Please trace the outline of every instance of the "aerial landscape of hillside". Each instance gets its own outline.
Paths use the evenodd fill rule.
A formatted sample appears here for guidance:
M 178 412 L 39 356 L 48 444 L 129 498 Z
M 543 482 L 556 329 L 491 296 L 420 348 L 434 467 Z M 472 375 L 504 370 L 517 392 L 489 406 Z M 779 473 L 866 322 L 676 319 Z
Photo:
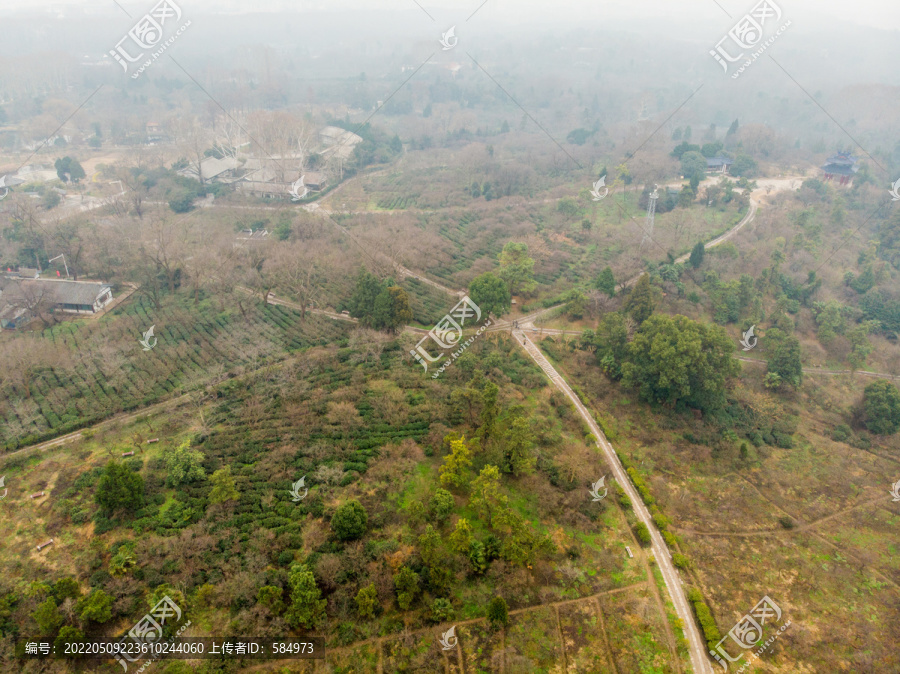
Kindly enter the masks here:
M 890 59 L 900 30 L 900 10 L 867 0 L 851 10 L 832 0 L 693 0 L 689 3 L 508 0 L 273 2 L 256 7 L 232 0 L 12 0 L 0 10 L 0 560 L 0 672 L 422 674 L 900 673 L 900 99 L 900 75 Z

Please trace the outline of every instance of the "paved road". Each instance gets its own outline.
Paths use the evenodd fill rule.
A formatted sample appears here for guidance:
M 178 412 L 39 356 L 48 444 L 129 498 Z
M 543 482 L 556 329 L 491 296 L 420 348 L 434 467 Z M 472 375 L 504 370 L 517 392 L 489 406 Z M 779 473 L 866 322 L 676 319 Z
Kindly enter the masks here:
M 712 674 L 712 668 L 707 655 L 706 642 L 702 637 L 686 597 L 681 579 L 672 562 L 669 551 L 647 508 L 642 501 L 611 445 L 587 409 L 564 379 L 522 330 L 514 330 L 514 336 L 558 389 L 567 395 L 590 428 L 595 437 L 597 445 L 605 455 L 607 462 L 619 484 L 632 502 L 635 514 L 649 529 L 652 540 L 651 549 L 664 579 L 677 614 L 682 623 L 688 642 L 691 661 L 695 674 Z

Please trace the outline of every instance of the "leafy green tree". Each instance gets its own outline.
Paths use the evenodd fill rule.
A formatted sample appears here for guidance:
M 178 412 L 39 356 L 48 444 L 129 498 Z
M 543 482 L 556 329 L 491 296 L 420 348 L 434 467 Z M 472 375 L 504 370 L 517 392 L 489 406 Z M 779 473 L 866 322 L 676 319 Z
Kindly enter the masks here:
M 125 575 L 128 571 L 136 566 L 137 562 L 134 550 L 134 543 L 127 543 L 120 546 L 117 552 L 111 559 L 108 567 L 110 575 L 114 576 L 120 576 Z
M 262 586 L 257 593 L 257 603 L 267 608 L 275 615 L 279 615 L 284 612 L 285 606 L 283 600 L 283 592 L 282 588 L 275 586 Z
M 695 269 L 700 268 L 705 256 L 705 244 L 701 241 L 694 246 L 691 252 L 689 259 L 689 264 Z
M 204 457 L 201 452 L 190 447 L 190 440 L 186 440 L 178 446 L 165 454 L 164 459 L 167 470 L 166 484 L 171 487 L 176 487 L 204 479 L 206 474 L 202 464 Z
M 634 531 L 636 537 L 641 545 L 645 547 L 649 546 L 652 541 L 649 530 L 646 524 L 641 522 L 635 526 Z
M 196 193 L 186 188 L 175 188 L 168 194 L 168 204 L 172 211 L 180 214 L 190 212 L 193 208 L 193 203 L 197 196 Z
M 371 325 L 371 321 L 375 307 L 375 303 L 382 289 L 380 284 L 375 276 L 366 270 L 361 270 L 359 275 L 358 275 L 354 292 L 348 304 L 349 310 L 352 316 L 358 319 L 365 325 Z
M 76 579 L 71 577 L 64 577 L 54 583 L 53 590 L 53 594 L 59 604 L 68 598 L 78 599 L 81 595 L 81 589 L 80 585 Z
M 753 158 L 746 154 L 739 153 L 735 158 L 730 170 L 731 175 L 738 177 L 743 177 L 752 178 L 758 174 L 758 164 Z
M 587 297 L 583 292 L 577 289 L 574 289 L 568 293 L 566 301 L 565 310 L 569 317 L 575 320 L 580 320 L 583 316 L 587 307 Z
M 377 329 L 384 330 L 393 333 L 399 328 L 409 323 L 413 317 L 408 295 L 402 287 L 393 285 L 385 288 L 380 292 L 375 301 L 372 320 L 372 326 Z
M 487 617 L 491 625 L 494 629 L 498 629 L 509 624 L 508 607 L 507 602 L 501 596 L 495 596 L 489 603 L 487 613 Z
M 68 182 L 69 177 L 72 182 L 76 183 L 87 176 L 81 164 L 76 159 L 66 156 L 56 160 L 54 164 L 59 179 L 64 182 Z
M 338 507 L 331 521 L 331 527 L 339 539 L 345 541 L 358 539 L 364 535 L 367 529 L 368 519 L 366 511 L 358 501 L 351 500 Z
M 469 504 L 487 521 L 491 521 L 494 509 L 506 503 L 506 498 L 500 490 L 500 472 L 498 466 L 486 465 L 472 483 L 472 490 Z
M 432 604 L 432 621 L 437 623 L 450 621 L 454 618 L 455 612 L 451 602 L 447 599 L 443 598 L 436 598 Z
M 616 284 L 612 269 L 608 265 L 600 274 L 594 282 L 595 287 L 609 296 L 612 297 L 616 294 Z
M 657 304 L 657 291 L 651 284 L 649 274 L 643 274 L 632 289 L 624 303 L 623 308 L 638 324 L 642 324 L 646 320 L 653 314 Z
M 240 495 L 236 487 L 234 479 L 231 475 L 231 466 L 226 466 L 212 473 L 210 480 L 213 486 L 208 498 L 211 504 L 216 504 L 231 500 L 238 500 Z
M 499 256 L 500 267 L 496 275 L 507 283 L 509 289 L 512 294 L 530 294 L 536 287 L 536 283 L 533 278 L 534 259 L 528 256 L 528 246 L 523 243 L 508 242 Z
M 357 606 L 358 613 L 361 618 L 373 618 L 378 607 L 378 595 L 374 583 L 370 583 L 369 585 L 360 589 L 355 598 Z
M 592 134 L 588 129 L 579 128 L 570 132 L 567 136 L 567 142 L 577 145 L 584 145 Z
M 851 351 L 848 357 L 848 362 L 853 371 L 859 370 L 865 366 L 868 357 L 873 349 L 873 348 L 867 337 L 878 324 L 878 321 L 864 321 L 847 330 L 846 335 L 851 345 Z
M 484 315 L 492 314 L 498 317 L 508 312 L 511 307 L 511 296 L 509 285 L 496 275 L 490 272 L 486 272 L 473 279 L 469 285 L 469 297 L 482 311 Z
M 82 641 L 86 638 L 81 629 L 66 625 L 61 628 L 57 637 L 54 642 L 54 647 L 56 655 L 61 655 L 65 657 L 66 649 L 67 644 L 74 644 Z
M 706 158 L 698 151 L 687 151 L 681 157 L 681 169 L 685 179 L 690 180 L 694 175 L 698 175 L 702 180 L 706 175 L 707 165 Z
M 879 379 L 866 387 L 864 393 L 865 422 L 867 427 L 871 432 L 881 435 L 891 435 L 900 430 L 900 392 L 896 386 L 888 381 Z
M 290 626 L 310 629 L 323 619 L 327 602 L 321 599 L 321 592 L 316 584 L 314 575 L 306 564 L 294 564 L 291 568 L 288 581 L 291 589 L 291 603 L 284 617 Z
M 49 598 L 37 606 L 36 610 L 32 613 L 32 617 L 38 625 L 41 635 L 46 636 L 52 636 L 63 622 L 63 618 L 53 598 Z
M 715 157 L 722 151 L 724 144 L 720 141 L 716 141 L 703 144 L 701 150 L 701 154 L 706 158 L 711 158 Z
M 499 411 L 498 399 L 499 387 L 492 382 L 487 381 L 482 392 L 482 407 L 480 415 L 481 426 L 479 428 L 479 437 L 491 437 L 493 433 Z
M 511 473 L 517 476 L 530 473 L 534 469 L 535 459 L 532 453 L 534 442 L 534 436 L 529 423 L 525 418 L 517 417 L 503 436 L 503 466 L 504 472 Z
M 480 541 L 473 539 L 470 544 L 468 552 L 468 558 L 473 570 L 477 574 L 483 573 L 487 570 L 488 564 L 488 560 L 485 546 Z
M 394 577 L 394 584 L 397 596 L 398 605 L 402 610 L 407 610 L 419 592 L 420 578 L 418 574 L 406 566 L 402 566 Z
M 689 208 L 693 204 L 694 200 L 694 193 L 689 186 L 684 186 L 679 194 L 678 205 L 683 208 Z
M 95 499 L 107 515 L 123 511 L 135 511 L 144 505 L 144 482 L 142 477 L 117 461 L 112 461 L 106 465 L 98 483 Z
M 471 451 L 463 438 L 451 440 L 451 453 L 444 459 L 444 463 L 440 468 L 440 480 L 442 485 L 459 487 L 465 483 L 465 471 L 472 464 L 471 457 Z
M 766 335 L 766 340 L 771 346 L 771 354 L 768 360 L 767 371 L 778 375 L 783 383 L 788 383 L 795 388 L 799 388 L 802 382 L 802 368 L 800 344 L 797 338 L 789 335 L 777 328 L 771 328 Z
M 111 609 L 114 599 L 102 589 L 96 587 L 90 594 L 80 600 L 76 605 L 76 610 L 83 621 L 92 621 L 98 623 L 104 623 L 108 621 L 112 618 L 112 611 Z
M 738 375 L 740 369 L 739 364 L 732 357 L 733 343 L 720 326 L 702 324 L 683 316 L 653 315 L 644 323 L 629 346 L 629 361 L 623 367 L 623 378 L 626 384 L 636 387 L 644 400 L 674 406 L 679 402 L 706 411 L 724 404 L 726 377 Z
M 598 363 L 606 374 L 614 380 L 621 378 L 621 369 L 628 357 L 628 332 L 624 317 L 619 312 L 610 312 L 605 315 L 593 337 L 593 342 Z
M 431 498 L 429 502 L 429 508 L 432 518 L 439 522 L 443 522 L 450 514 L 455 506 L 455 502 L 452 494 L 444 489 L 437 489 L 435 493 Z
M 457 522 L 454 530 L 450 537 L 450 545 L 453 550 L 459 554 L 463 554 L 469 550 L 472 539 L 472 528 L 467 519 L 460 517 Z
M 692 152 L 699 153 L 701 148 L 700 145 L 695 144 L 691 144 L 686 140 L 685 140 L 673 149 L 671 156 L 681 160 L 685 154 Z
M 818 302 L 813 305 L 813 310 L 817 326 L 817 336 L 820 342 L 826 346 L 832 342 L 837 335 L 842 335 L 846 331 L 847 325 L 845 313 L 847 308 L 835 301 L 830 301 L 826 303 Z
M 425 532 L 417 539 L 420 555 L 425 564 L 429 566 L 434 566 L 440 561 L 441 555 L 440 550 L 441 538 L 430 524 L 426 526 Z

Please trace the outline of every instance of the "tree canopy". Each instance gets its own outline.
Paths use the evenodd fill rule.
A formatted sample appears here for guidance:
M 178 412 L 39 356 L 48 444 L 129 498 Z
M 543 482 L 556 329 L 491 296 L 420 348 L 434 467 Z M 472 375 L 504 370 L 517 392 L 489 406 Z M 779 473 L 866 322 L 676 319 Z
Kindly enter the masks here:
M 55 160 L 54 167 L 60 180 L 67 183 L 69 177 L 72 182 L 77 182 L 86 176 L 85 172 L 81 164 L 75 159 L 68 156 Z
M 496 274 L 507 283 L 509 289 L 512 294 L 530 294 L 536 287 L 536 283 L 533 278 L 534 259 L 528 256 L 528 247 L 525 243 L 507 242 L 499 256 L 500 268 Z
M 798 389 L 802 381 L 802 368 L 800 346 L 799 340 L 795 337 L 787 334 L 778 328 L 771 328 L 766 335 L 766 340 L 771 346 L 770 356 L 768 360 L 767 372 L 777 374 L 781 381 L 789 384 Z
M 871 432 L 881 435 L 891 435 L 900 430 L 900 392 L 896 386 L 890 382 L 883 380 L 879 380 L 867 386 L 864 390 L 864 401 L 866 425 Z
M 722 327 L 702 324 L 683 316 L 653 315 L 643 324 L 629 345 L 629 360 L 622 366 L 623 378 L 626 384 L 637 387 L 642 398 L 648 401 L 672 406 L 682 404 L 703 410 L 713 409 L 724 403 L 725 384 L 728 377 L 738 374 L 740 366 L 731 356 L 734 346 Z
M 331 527 L 339 539 L 345 541 L 358 539 L 367 531 L 368 517 L 366 511 L 360 503 L 355 500 L 351 500 L 338 507 L 331 521 Z
M 469 298 L 482 310 L 483 315 L 492 314 L 499 317 L 511 309 L 511 296 L 508 284 L 496 275 L 490 272 L 486 272 L 473 279 L 469 286 Z
M 639 325 L 648 319 L 656 308 L 658 291 L 650 284 L 650 278 L 648 274 L 644 274 L 637 282 L 626 299 L 623 308 Z
M 105 468 L 98 483 L 95 499 L 107 515 L 126 510 L 135 511 L 144 504 L 144 482 L 141 476 L 124 465 L 116 461 L 111 461 Z

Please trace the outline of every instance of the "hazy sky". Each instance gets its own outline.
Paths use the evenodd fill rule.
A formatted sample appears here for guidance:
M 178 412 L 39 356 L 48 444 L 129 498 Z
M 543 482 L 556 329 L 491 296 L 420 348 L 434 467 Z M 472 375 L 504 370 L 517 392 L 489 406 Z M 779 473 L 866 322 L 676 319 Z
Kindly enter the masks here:
M 506 20 L 531 23 L 565 21 L 616 21 L 645 18 L 656 23 L 663 19 L 669 19 L 681 26 L 685 21 L 714 22 L 728 19 L 726 12 L 736 18 L 744 14 L 755 4 L 754 0 L 488 0 L 478 12 L 479 17 L 491 22 Z M 482 0 L 368 0 L 175 0 L 185 12 L 222 13 L 340 11 L 369 10 L 420 11 L 415 5 L 416 1 L 435 17 L 469 15 L 482 5 Z M 900 30 L 900 4 L 894 0 L 865 0 L 851 3 L 844 0 L 776 0 L 787 15 L 811 25 L 825 19 L 870 26 L 888 30 Z M 86 12 L 93 14 L 119 10 L 113 0 L 3 0 L 0 13 L 5 14 L 41 11 L 51 11 L 61 15 Z M 117 0 L 131 15 L 140 15 L 155 4 L 155 0 Z

